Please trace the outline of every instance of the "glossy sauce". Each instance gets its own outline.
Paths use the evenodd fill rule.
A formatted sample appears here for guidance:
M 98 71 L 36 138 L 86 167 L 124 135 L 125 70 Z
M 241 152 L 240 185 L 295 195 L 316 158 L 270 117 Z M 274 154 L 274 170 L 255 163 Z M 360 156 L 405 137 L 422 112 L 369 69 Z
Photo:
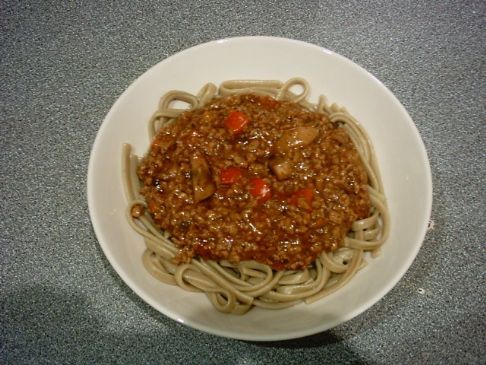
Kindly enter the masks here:
M 204 108 L 183 113 L 174 123 L 161 129 L 153 141 L 148 154 L 142 161 L 137 174 L 144 185 L 141 191 L 156 225 L 170 233 L 171 239 L 181 250 L 178 261 L 187 261 L 196 256 L 217 260 L 225 259 L 235 263 L 244 260 L 255 260 L 277 269 L 301 269 L 312 263 L 323 250 L 329 251 L 338 248 L 355 220 L 369 217 L 370 201 L 367 189 L 367 175 L 359 157 L 346 131 L 328 120 L 326 116 L 310 111 L 295 103 L 275 100 L 270 97 L 247 94 L 214 99 Z

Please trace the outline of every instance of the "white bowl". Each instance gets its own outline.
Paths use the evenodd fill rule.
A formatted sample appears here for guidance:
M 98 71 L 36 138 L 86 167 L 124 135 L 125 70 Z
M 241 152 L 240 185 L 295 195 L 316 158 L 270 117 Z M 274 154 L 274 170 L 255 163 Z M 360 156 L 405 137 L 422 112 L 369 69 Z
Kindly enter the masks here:
M 329 329 L 360 314 L 382 298 L 400 279 L 408 269 L 418 252 L 425 235 L 431 210 L 432 190 L 430 167 L 423 143 L 413 122 L 402 105 L 380 81 L 356 64 L 332 51 L 299 41 L 267 37 L 244 37 L 226 39 L 210 42 L 185 50 L 162 61 L 140 76 L 117 100 L 103 122 L 92 149 L 88 173 L 88 200 L 91 219 L 96 235 L 108 260 L 127 285 L 151 306 L 171 318 L 194 328 L 220 336 L 257 341 L 281 340 L 306 336 Z M 125 219 L 125 201 L 121 179 L 121 148 L 123 143 L 133 144 L 136 155 L 143 155 L 149 146 L 147 123 L 151 115 L 156 109 L 160 96 L 172 88 L 195 93 L 206 82 L 218 83 L 228 79 L 269 79 L 286 80 L 295 76 L 303 77 L 310 82 L 312 90 L 310 100 L 317 100 L 318 95 L 325 94 L 329 101 L 345 106 L 363 125 L 370 135 L 376 150 L 391 214 L 391 233 L 378 258 L 374 259 L 343 288 L 328 297 L 310 305 L 301 304 L 291 308 L 274 311 L 255 308 L 243 316 L 223 314 L 216 311 L 203 294 L 187 292 L 177 287 L 162 284 L 147 273 L 142 264 L 143 241 L 129 226 Z

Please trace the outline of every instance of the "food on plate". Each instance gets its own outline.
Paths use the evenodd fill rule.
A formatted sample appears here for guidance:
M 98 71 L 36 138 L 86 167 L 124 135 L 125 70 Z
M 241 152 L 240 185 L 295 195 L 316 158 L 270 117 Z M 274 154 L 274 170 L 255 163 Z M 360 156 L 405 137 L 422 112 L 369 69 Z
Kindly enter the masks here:
M 140 159 L 132 153 L 129 145 L 124 145 L 123 164 L 125 193 L 129 201 L 128 218 L 133 228 L 143 236 L 147 247 L 143 257 L 144 266 L 157 279 L 189 290 L 205 292 L 214 307 L 223 312 L 242 314 L 255 306 L 272 309 L 284 308 L 303 301 L 311 303 L 344 286 L 364 264 L 366 252 L 376 253 L 387 238 L 389 230 L 389 215 L 373 148 L 363 128 L 344 108 L 327 104 L 324 96 L 315 104 L 308 102 L 309 85 L 304 79 L 294 78 L 286 82 L 237 80 L 223 82 L 218 88 L 212 84 L 205 85 L 196 96 L 182 91 L 170 91 L 161 98 L 159 108 L 149 122 L 151 142 L 148 152 Z M 186 109 L 177 104 L 186 104 Z

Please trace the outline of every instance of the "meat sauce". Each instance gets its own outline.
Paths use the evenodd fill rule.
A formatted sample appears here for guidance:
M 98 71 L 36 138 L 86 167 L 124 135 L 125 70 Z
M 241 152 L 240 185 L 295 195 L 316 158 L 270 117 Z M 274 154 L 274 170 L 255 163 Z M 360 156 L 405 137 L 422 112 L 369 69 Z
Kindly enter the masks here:
M 353 143 L 344 129 L 329 121 L 325 115 L 310 111 L 296 103 L 250 94 L 245 94 L 213 99 L 203 108 L 182 113 L 174 123 L 162 128 L 154 139 L 148 153 L 139 166 L 138 175 L 143 185 L 141 192 L 147 203 L 148 210 L 157 226 L 168 232 L 175 245 L 181 249 L 178 262 L 187 261 L 194 257 L 217 260 L 225 259 L 235 263 L 244 260 L 254 260 L 269 265 L 276 270 L 304 268 L 313 262 L 322 251 L 332 251 L 341 246 L 346 234 L 355 220 L 368 217 L 370 213 L 370 200 L 367 188 L 367 174 Z

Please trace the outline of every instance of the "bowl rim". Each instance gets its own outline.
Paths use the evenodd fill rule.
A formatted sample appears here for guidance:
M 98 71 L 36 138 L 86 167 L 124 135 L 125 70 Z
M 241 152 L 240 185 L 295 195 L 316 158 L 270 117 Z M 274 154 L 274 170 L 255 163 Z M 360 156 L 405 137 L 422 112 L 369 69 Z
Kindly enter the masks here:
M 146 70 L 127 86 L 117 98 L 104 118 L 98 130 L 90 151 L 90 155 L 87 172 L 87 187 L 86 194 L 90 219 L 96 238 L 107 260 L 125 284 L 143 300 L 153 308 L 164 315 L 178 322 L 201 331 L 223 337 L 243 340 L 260 341 L 275 341 L 299 338 L 315 334 L 330 329 L 355 317 L 367 310 L 384 297 L 403 277 L 410 268 L 418 253 L 424 241 L 427 230 L 427 224 L 423 225 L 417 237 L 420 237 L 420 244 L 413 245 L 413 250 L 404 265 L 406 269 L 398 275 L 394 275 L 373 298 L 361 304 L 341 318 L 338 324 L 329 326 L 323 325 L 273 336 L 265 335 L 258 336 L 254 335 L 238 334 L 237 331 L 231 332 L 217 328 L 208 328 L 181 317 L 164 307 L 145 293 L 123 269 L 112 255 L 108 244 L 105 240 L 96 219 L 97 214 L 93 194 L 95 173 L 94 169 L 96 152 L 101 142 L 103 133 L 119 106 L 130 91 L 143 81 L 145 75 L 151 72 L 161 64 L 210 46 L 218 44 L 240 42 L 267 41 L 289 43 L 300 46 L 313 48 L 327 53 L 343 62 L 350 64 L 366 74 L 378 86 L 394 100 L 396 105 L 400 109 L 419 144 L 419 152 L 424 163 L 425 181 L 424 189 L 426 201 L 424 215 L 430 220 L 432 208 L 433 190 L 431 170 L 426 148 L 417 127 L 404 107 L 394 94 L 377 78 L 361 66 L 346 57 L 326 48 L 299 40 L 269 36 L 244 36 L 242 37 L 231 37 L 218 39 L 203 43 L 184 49 L 161 60 Z

